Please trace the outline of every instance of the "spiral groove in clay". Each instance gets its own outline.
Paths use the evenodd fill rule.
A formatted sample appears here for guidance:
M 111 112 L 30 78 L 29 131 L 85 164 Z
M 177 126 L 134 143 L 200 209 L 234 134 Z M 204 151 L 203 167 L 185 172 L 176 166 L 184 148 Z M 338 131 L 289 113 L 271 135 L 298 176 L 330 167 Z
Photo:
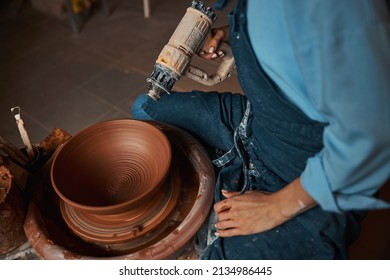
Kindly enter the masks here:
M 164 219 L 171 214 L 180 193 L 179 184 L 172 184 L 172 178 L 167 179 L 171 156 L 171 148 L 167 137 L 157 128 L 145 122 L 128 120 L 115 120 L 99 123 L 85 129 L 76 135 L 59 149 L 54 157 L 51 169 L 51 180 L 54 190 L 60 198 L 61 212 L 66 223 L 73 232 L 86 241 L 111 244 L 125 241 L 137 236 L 144 235 L 155 229 L 158 223 L 153 223 L 153 219 Z

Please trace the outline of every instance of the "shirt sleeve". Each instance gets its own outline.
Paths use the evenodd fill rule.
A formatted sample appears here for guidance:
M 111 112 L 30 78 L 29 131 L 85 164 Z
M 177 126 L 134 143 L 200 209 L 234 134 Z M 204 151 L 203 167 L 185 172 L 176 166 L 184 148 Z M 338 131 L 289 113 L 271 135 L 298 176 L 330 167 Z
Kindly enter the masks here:
M 287 0 L 285 10 L 291 37 L 293 41 L 294 53 L 305 84 L 308 96 L 315 107 L 324 117 L 328 124 L 324 131 L 324 147 L 322 151 L 308 160 L 307 165 L 301 176 L 302 183 L 307 192 L 314 198 L 323 209 L 335 212 L 358 209 L 376 209 L 390 206 L 388 203 L 375 199 L 374 195 L 390 176 L 390 28 L 389 9 L 384 1 L 309 1 L 296 1 L 289 5 Z

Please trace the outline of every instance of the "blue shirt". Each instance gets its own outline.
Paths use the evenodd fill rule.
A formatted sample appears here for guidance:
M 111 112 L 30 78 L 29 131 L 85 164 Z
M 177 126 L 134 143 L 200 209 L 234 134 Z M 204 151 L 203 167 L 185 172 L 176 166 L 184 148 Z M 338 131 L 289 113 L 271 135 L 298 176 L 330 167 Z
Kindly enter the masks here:
M 294 0 L 248 0 L 248 31 L 252 45 L 259 61 L 266 72 L 278 85 L 286 95 L 286 97 L 312 119 L 327 123 L 323 136 L 324 148 L 317 154 L 308 160 L 306 167 L 301 176 L 301 181 L 305 189 L 318 203 L 323 209 L 336 212 L 357 209 L 372 209 L 389 207 L 388 203 L 373 198 L 373 196 L 390 176 L 390 10 L 385 1 L 343 0 Z

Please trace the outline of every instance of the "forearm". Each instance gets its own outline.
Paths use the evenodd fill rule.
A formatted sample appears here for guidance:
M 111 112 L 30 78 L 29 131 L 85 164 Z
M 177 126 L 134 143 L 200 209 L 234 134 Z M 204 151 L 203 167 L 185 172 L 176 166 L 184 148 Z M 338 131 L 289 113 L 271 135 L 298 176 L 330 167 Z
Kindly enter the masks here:
M 293 181 L 276 193 L 274 195 L 278 204 L 280 209 L 280 213 L 286 220 L 286 221 L 304 212 L 317 205 L 316 201 L 305 191 L 301 183 L 300 177 Z

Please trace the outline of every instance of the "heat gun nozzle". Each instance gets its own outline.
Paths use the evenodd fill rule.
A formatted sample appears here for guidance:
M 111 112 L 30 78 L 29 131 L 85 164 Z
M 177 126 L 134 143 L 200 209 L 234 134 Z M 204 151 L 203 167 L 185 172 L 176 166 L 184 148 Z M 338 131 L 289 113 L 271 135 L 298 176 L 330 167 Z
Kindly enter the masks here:
M 148 96 L 157 101 L 164 92 L 169 94 L 171 89 L 176 81 L 181 77 L 170 69 L 160 64 L 155 64 L 153 71 L 151 75 L 147 80 L 150 86 L 149 87 Z

